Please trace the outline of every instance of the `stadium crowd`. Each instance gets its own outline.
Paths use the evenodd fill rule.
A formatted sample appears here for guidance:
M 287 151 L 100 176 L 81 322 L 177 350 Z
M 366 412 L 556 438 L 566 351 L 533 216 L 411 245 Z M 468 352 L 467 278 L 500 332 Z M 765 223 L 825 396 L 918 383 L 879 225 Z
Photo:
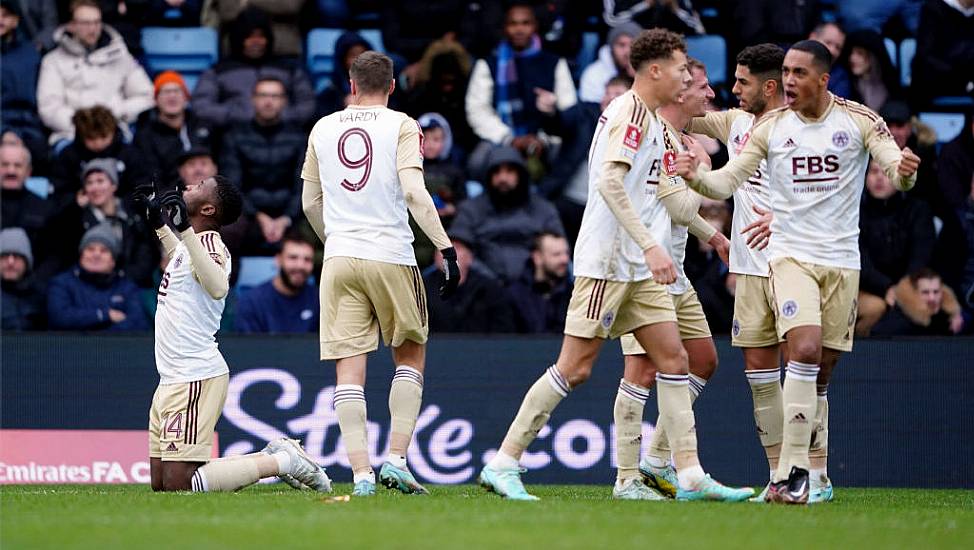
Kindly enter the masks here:
M 661 26 L 689 35 L 719 34 L 727 41 L 731 74 L 736 51 L 761 41 L 786 45 L 808 37 L 824 42 L 836 59 L 829 89 L 880 112 L 900 147 L 908 146 L 923 159 L 915 190 L 897 192 L 881 169 L 870 168 L 863 193 L 860 242 L 862 265 L 857 334 L 952 334 L 974 332 L 974 107 L 960 103 L 966 117 L 960 135 L 945 144 L 916 116 L 938 97 L 974 95 L 974 0 L 860 0 L 853 2 L 802 2 L 646 0 L 488 2 L 439 0 L 418 3 L 359 0 L 1 0 L 2 82 L 2 233 L 0 237 L 3 330 L 148 330 L 161 274 L 159 243 L 129 196 L 139 184 L 195 182 L 220 172 L 239 186 L 245 197 L 243 218 L 222 232 L 239 274 L 242 258 L 274 256 L 278 275 L 252 289 L 238 284 L 229 301 L 223 328 L 245 332 L 315 332 L 319 324 L 315 239 L 301 212 L 301 170 L 309 128 L 320 117 L 344 108 L 350 97 L 348 67 L 359 53 L 381 47 L 394 58 L 398 79 L 391 106 L 417 119 L 424 133 L 425 181 L 458 254 L 462 281 L 457 297 L 446 303 L 436 295 L 432 269 L 426 282 L 431 329 L 440 332 L 560 333 L 572 288 L 571 251 L 587 196 L 586 154 L 602 108 L 630 86 L 629 45 L 642 29 Z M 190 88 L 184 75 L 169 70 L 150 75 L 144 67 L 141 28 L 204 26 L 220 30 L 222 57 Z M 728 333 L 732 321 L 734 278 L 712 249 L 690 237 L 685 264 L 715 333 Z M 334 45 L 334 73 L 316 81 L 306 70 L 302 51 L 309 30 L 321 27 L 345 29 Z M 916 38 L 912 86 L 904 87 L 882 38 Z M 733 203 L 705 200 L 701 214 L 727 235 Z M 416 230 L 416 255 L 423 269 L 437 260 L 433 245 Z M 602 38 L 593 62 L 578 64 L 585 32 Z M 713 109 L 735 107 L 730 82 L 719 87 Z M 358 29 L 381 29 L 381 44 L 373 44 Z M 728 158 L 715 142 L 710 151 L 717 167 Z

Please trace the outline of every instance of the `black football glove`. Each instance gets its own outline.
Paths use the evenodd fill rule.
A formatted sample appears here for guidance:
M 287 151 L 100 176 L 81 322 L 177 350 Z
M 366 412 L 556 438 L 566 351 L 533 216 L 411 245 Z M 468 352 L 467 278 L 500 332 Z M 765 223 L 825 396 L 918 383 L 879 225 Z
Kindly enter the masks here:
M 446 299 L 455 294 L 460 282 L 460 271 L 457 259 L 457 254 L 454 247 L 450 247 L 441 251 L 443 258 L 443 267 L 444 280 L 442 285 L 439 290 L 440 297 Z
M 164 194 L 160 200 L 161 207 L 177 231 L 182 232 L 186 231 L 190 226 L 187 206 L 180 192 L 176 191 L 171 191 Z
M 157 198 L 153 184 L 144 184 L 136 187 L 132 195 L 131 199 L 136 211 L 142 213 L 153 229 L 160 229 L 166 224 L 161 214 L 161 206 Z

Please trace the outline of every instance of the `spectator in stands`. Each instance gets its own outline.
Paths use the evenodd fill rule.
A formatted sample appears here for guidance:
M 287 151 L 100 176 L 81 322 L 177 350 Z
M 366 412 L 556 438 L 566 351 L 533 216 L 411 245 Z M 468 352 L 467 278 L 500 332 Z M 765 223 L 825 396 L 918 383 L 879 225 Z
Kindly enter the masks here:
M 582 74 L 579 89 L 579 102 L 600 103 L 605 94 L 606 84 L 613 78 L 617 76 L 626 76 L 631 79 L 635 74 L 628 59 L 632 42 L 642 30 L 636 23 L 627 22 L 610 29 L 606 44 L 599 49 L 598 59 L 586 68 Z
M 429 44 L 448 36 L 454 40 L 458 23 L 464 7 L 462 0 L 442 0 L 435 2 L 385 2 L 381 19 L 382 40 L 386 49 L 404 57 L 408 63 L 415 63 L 422 57 Z
M 954 292 L 942 282 L 941 276 L 926 267 L 907 276 L 896 285 L 896 298 L 895 305 L 875 326 L 872 333 L 876 335 L 950 335 L 960 333 L 964 327 L 964 320 L 960 305 Z
M 465 176 L 455 157 L 451 154 L 453 147 L 453 137 L 450 125 L 442 115 L 434 112 L 421 115 L 417 120 L 423 132 L 423 139 L 422 143 L 424 160 L 423 172 L 427 189 L 432 197 L 444 228 L 448 229 L 456 213 L 456 205 L 466 197 Z M 420 231 L 414 220 L 409 220 L 414 234 L 414 248 L 418 263 L 422 268 L 432 263 L 435 248 L 424 232 Z
M 157 240 L 141 214 L 128 206 L 116 194 L 118 187 L 117 160 L 98 157 L 86 163 L 82 173 L 83 187 L 59 216 L 59 241 L 64 259 L 76 250 L 82 236 L 87 230 L 100 225 L 110 227 L 118 241 L 118 249 L 115 255 L 116 266 L 140 287 L 147 288 L 153 286 L 152 275 L 160 259 Z
M 934 215 L 941 216 L 944 209 L 944 201 L 938 187 L 936 174 L 937 158 L 936 145 L 937 137 L 933 129 L 915 118 L 908 104 L 901 100 L 890 100 L 879 111 L 899 149 L 908 147 L 921 158 L 916 185 L 910 192 L 910 196 L 924 200 L 932 210 Z
M 273 77 L 261 77 L 253 88 L 253 120 L 235 126 L 225 134 L 219 163 L 222 172 L 227 178 L 239 185 L 244 195 L 244 215 L 241 222 L 235 223 L 243 251 L 248 254 L 265 254 L 273 250 L 272 246 L 281 240 L 288 228 L 301 219 L 301 182 L 300 173 L 303 163 L 307 135 L 298 127 L 286 122 L 283 117 L 287 103 L 287 92 L 283 82 Z
M 44 296 L 32 276 L 33 258 L 30 242 L 25 231 L 20 228 L 8 228 L 0 231 L 0 274 L 2 281 L 2 331 L 16 331 L 37 330 L 43 328 L 45 316 Z
M 111 331 L 146 330 L 149 326 L 140 302 L 139 289 L 135 284 L 116 269 L 115 257 L 119 254 L 119 241 L 109 226 L 96 226 L 85 233 L 81 241 L 78 265 L 52 279 L 48 291 L 48 318 L 50 328 L 62 330 L 107 330 Z
M 137 185 L 148 182 L 151 175 L 146 169 L 146 163 L 138 150 L 124 141 L 116 119 L 107 107 L 97 105 L 93 107 L 78 110 L 72 118 L 72 123 L 77 133 L 76 139 L 61 151 L 52 166 L 51 182 L 54 188 L 55 197 L 60 207 L 71 201 L 82 186 L 81 174 L 85 164 L 96 158 L 111 158 L 116 160 L 119 186 L 118 195 L 126 198 Z
M 55 46 L 53 35 L 55 30 L 59 23 L 58 16 L 58 7 L 55 0 L 5 0 L 1 3 L 10 11 L 18 14 L 20 27 L 28 41 L 34 44 L 36 51 L 47 51 Z
M 46 140 L 43 127 L 38 114 L 36 98 L 38 70 L 40 63 L 40 56 L 34 44 L 30 42 L 21 28 L 21 8 L 18 3 L 11 0 L 4 0 L 0 5 L 0 61 L 0 85 L 2 85 L 0 118 L 3 132 L 13 131 L 31 151 L 32 155 L 43 159 L 46 155 Z
M 154 84 L 156 107 L 143 113 L 139 118 L 133 143 L 141 153 L 148 172 L 168 183 L 178 180 L 177 161 L 181 155 L 196 147 L 209 148 L 211 139 L 210 127 L 202 123 L 188 107 L 190 95 L 185 83 L 180 74 L 174 71 L 164 71 L 156 77 Z
M 202 6 L 205 0 L 149 0 L 146 22 L 148 26 L 185 27 L 198 27 L 201 23 Z
M 237 311 L 236 330 L 246 333 L 300 333 L 317 332 L 319 325 L 319 296 L 317 286 L 310 282 L 314 264 L 314 247 L 309 241 L 295 235 L 288 235 L 282 241 L 281 249 L 275 257 L 279 272 L 273 279 L 242 294 Z
M 521 276 L 507 287 L 515 314 L 516 331 L 520 333 L 563 333 L 569 300 L 572 292 L 572 284 L 568 276 L 570 258 L 568 244 L 564 237 L 550 233 L 542 233 L 535 238 L 530 259 L 525 266 Z
M 488 156 L 485 192 L 460 204 L 450 231 L 452 235 L 466 243 L 494 274 L 504 281 L 511 281 L 519 277 L 530 254 L 534 238 L 538 233 L 548 232 L 564 236 L 564 230 L 556 209 L 551 203 L 530 191 L 526 167 L 520 155 L 511 147 L 501 146 L 493 149 Z
M 460 270 L 460 283 L 454 295 L 448 300 L 444 300 L 437 294 L 442 277 L 435 271 L 431 271 L 424 276 L 430 330 L 434 332 L 477 333 L 509 333 L 514 331 L 513 313 L 506 290 L 475 258 L 473 253 L 467 245 L 456 237 L 452 237 L 453 245 L 457 253 L 457 259 Z M 437 251 L 437 265 L 443 260 Z
M 208 148 L 195 147 L 177 157 L 177 169 L 179 176 L 179 183 L 180 187 L 184 188 L 189 185 L 198 183 L 210 177 L 215 176 L 218 172 L 217 166 Z
M 875 324 L 896 301 L 896 285 L 904 276 L 930 265 L 935 239 L 933 222 L 929 208 L 925 203 L 896 190 L 879 164 L 871 162 L 866 177 L 866 188 L 861 205 L 859 238 L 861 262 L 859 301 L 859 316 L 856 326 L 856 334 L 867 336 Z
M 51 131 L 50 143 L 54 144 L 63 139 L 73 139 L 75 131 L 73 116 L 77 110 L 101 104 L 108 107 L 115 116 L 126 124 L 135 122 L 139 114 L 153 106 L 152 83 L 143 69 L 128 51 L 121 37 L 115 29 L 102 23 L 102 12 L 95 0 L 76 0 L 72 3 L 71 22 L 58 28 L 54 35 L 58 46 L 44 57 L 41 64 L 37 92 L 40 118 Z
M 893 65 L 881 36 L 875 32 L 863 30 L 850 33 L 847 37 L 843 54 L 838 64 L 847 69 L 850 77 L 850 93 L 848 98 L 863 104 L 877 112 L 888 100 L 902 98 L 899 73 Z
M 836 62 L 841 58 L 846 43 L 846 35 L 843 29 L 836 22 L 824 22 L 818 24 L 809 35 L 809 39 L 818 41 L 825 45 L 832 56 L 833 62 L 830 72 L 830 77 L 827 89 L 840 97 L 849 98 L 852 90 L 848 70 L 842 65 Z
M 738 0 L 735 7 L 727 6 L 731 16 L 731 28 L 734 33 L 730 38 L 730 51 L 736 51 L 746 46 L 767 42 L 781 45 L 785 47 L 808 36 L 819 16 L 819 7 L 815 1 L 798 2 L 794 1 L 774 2 L 766 0 Z
M 844 27 L 851 31 L 866 30 L 878 33 L 884 33 L 890 21 L 896 18 L 906 34 L 913 35 L 917 33 L 922 0 L 856 0 L 857 1 L 834 2 L 838 9 L 838 16 Z
M 605 86 L 599 103 L 579 102 L 562 115 L 564 126 L 574 128 L 573 132 L 566 132 L 561 147 L 550 172 L 546 174 L 539 187 L 542 194 L 554 202 L 566 231 L 569 243 L 573 246 L 579 230 L 588 195 L 588 154 L 592 139 L 601 114 L 612 100 L 626 92 L 632 86 L 632 80 L 626 76 L 615 76 Z
M 336 42 L 335 46 L 334 63 L 333 71 L 330 80 L 316 99 L 316 111 L 315 118 L 317 119 L 343 109 L 350 103 L 351 95 L 349 69 L 353 61 L 363 52 L 373 50 L 373 46 L 356 32 L 349 31 L 342 34 Z
M 233 123 L 249 122 L 254 116 L 252 97 L 255 84 L 259 78 L 270 77 L 280 80 L 289 94 L 287 104 L 282 116 L 284 121 L 301 126 L 309 122 L 314 113 L 314 91 L 308 76 L 297 62 L 273 57 L 271 53 L 275 39 L 269 19 L 261 10 L 245 9 L 233 24 L 229 34 L 230 56 L 203 73 L 193 93 L 193 109 L 202 121 L 220 130 Z
M 471 69 L 471 63 L 468 52 L 458 42 L 449 40 L 440 40 L 430 44 L 417 66 L 414 78 L 410 81 L 408 95 L 405 101 L 405 109 L 411 116 L 416 117 L 428 112 L 439 112 L 449 123 L 455 143 L 464 153 L 469 153 L 476 144 L 477 139 L 466 118 L 465 101 L 468 80 Z
M 732 324 L 736 283 L 735 275 L 730 273 L 728 269 L 712 246 L 706 242 L 700 241 L 690 234 L 687 246 L 685 264 L 685 271 L 698 294 L 711 330 L 716 334 L 727 334 Z M 721 232 L 726 235 L 730 227 L 731 212 L 727 202 L 703 198 L 700 215 Z
M 911 86 L 918 107 L 926 106 L 935 96 L 957 96 L 974 94 L 974 0 L 927 0 L 921 10 L 915 55 L 912 67 L 912 82 L 925 84 Z
M 24 229 L 30 240 L 33 256 L 37 259 L 35 271 L 42 282 L 57 272 L 59 263 L 53 247 L 56 237 L 51 230 L 51 223 L 56 213 L 53 201 L 39 197 L 24 186 L 31 174 L 32 164 L 30 152 L 22 144 L 6 144 L 0 147 L 0 175 L 2 186 L 0 193 L 0 204 L 2 211 L 0 222 L 3 228 L 18 227 Z
M 274 37 L 273 43 L 267 47 L 274 55 L 297 58 L 302 54 L 304 32 L 300 31 L 302 23 L 300 19 L 306 0 L 213 0 L 204 4 L 204 12 L 201 18 L 208 23 L 213 22 L 222 27 L 232 25 L 249 11 L 260 11 L 265 14 Z
M 611 28 L 629 22 L 634 22 L 647 29 L 657 27 L 665 28 L 686 35 L 701 35 L 706 33 L 699 15 L 695 10 L 691 0 L 604 0 L 604 20 Z
M 476 135 L 490 144 L 509 144 L 527 157 L 540 157 L 547 146 L 545 132 L 557 133 L 558 115 L 577 103 L 574 83 L 567 62 L 555 55 L 542 50 L 535 14 L 529 5 L 517 1 L 508 8 L 504 25 L 505 37 L 494 54 L 475 63 L 467 90 L 466 103 L 467 118 Z
M 970 109 L 967 113 L 963 128 L 957 137 L 942 147 L 937 164 L 937 177 L 940 196 L 943 201 L 943 208 L 937 213 L 944 225 L 938 233 L 937 246 L 933 267 L 941 276 L 943 281 L 950 286 L 965 299 L 969 286 L 965 286 L 965 270 L 970 269 L 974 274 L 974 251 L 970 223 L 966 216 L 970 215 L 968 200 L 971 192 L 971 185 L 974 180 L 974 109 Z

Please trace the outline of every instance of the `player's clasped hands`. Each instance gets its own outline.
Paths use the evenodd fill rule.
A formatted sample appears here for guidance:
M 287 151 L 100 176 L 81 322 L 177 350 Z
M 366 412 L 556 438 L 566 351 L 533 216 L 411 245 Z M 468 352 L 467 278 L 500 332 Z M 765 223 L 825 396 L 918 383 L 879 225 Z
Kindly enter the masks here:
M 647 264 L 652 272 L 653 279 L 656 283 L 667 285 L 676 281 L 676 270 L 672 260 L 662 246 L 656 245 L 644 251 L 644 256 Z
M 911 151 L 909 147 L 905 147 L 902 151 L 902 158 L 898 165 L 897 170 L 898 175 L 905 177 L 911 177 L 917 170 L 920 163 L 920 159 L 916 154 Z

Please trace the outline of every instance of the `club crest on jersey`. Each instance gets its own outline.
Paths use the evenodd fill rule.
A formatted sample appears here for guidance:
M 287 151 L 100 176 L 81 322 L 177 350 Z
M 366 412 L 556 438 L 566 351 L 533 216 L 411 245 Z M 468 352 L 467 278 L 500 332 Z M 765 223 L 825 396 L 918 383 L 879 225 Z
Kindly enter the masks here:
M 676 154 L 673 150 L 668 150 L 664 152 L 662 161 L 664 173 L 668 176 L 672 176 L 676 175 Z
M 788 300 L 782 305 L 781 310 L 783 317 L 789 319 L 794 318 L 798 314 L 799 308 L 797 303 L 793 300 Z
M 606 329 L 610 328 L 614 320 L 614 312 L 610 311 L 603 316 L 601 322 L 602 326 Z
M 849 145 L 850 139 L 849 135 L 846 131 L 842 130 L 837 130 L 832 136 L 832 141 L 833 145 L 841 149 L 843 149 Z
M 624 146 L 634 151 L 638 150 L 642 135 L 641 129 L 633 124 L 629 124 L 626 129 L 623 141 Z

